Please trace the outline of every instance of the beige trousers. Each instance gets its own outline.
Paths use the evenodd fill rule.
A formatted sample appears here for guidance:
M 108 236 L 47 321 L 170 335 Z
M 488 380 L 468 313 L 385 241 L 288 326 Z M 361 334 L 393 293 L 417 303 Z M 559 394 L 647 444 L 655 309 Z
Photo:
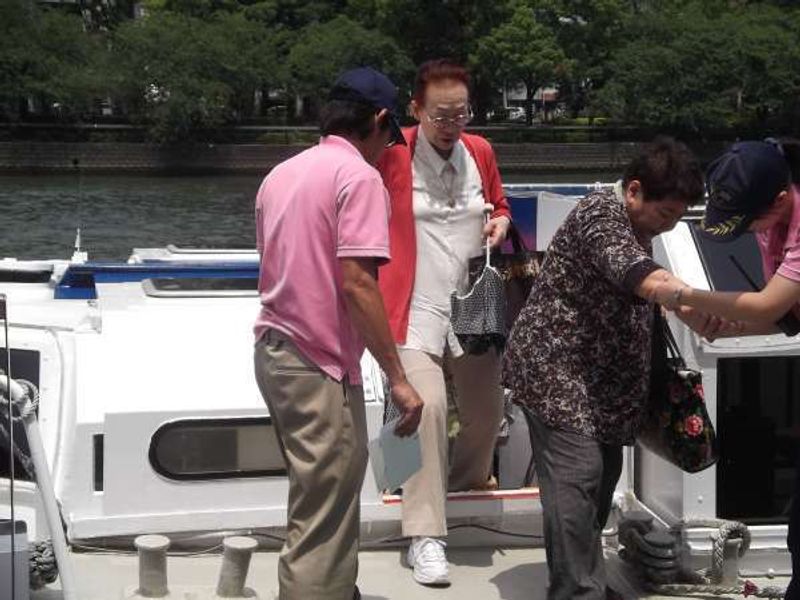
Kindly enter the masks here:
M 408 379 L 423 399 L 424 405 L 419 431 L 423 467 L 403 485 L 402 518 L 402 531 L 404 536 L 443 536 L 447 534 L 445 507 L 447 489 L 458 491 L 484 486 L 490 474 L 494 448 L 503 412 L 502 393 L 499 377 L 499 355 L 492 349 L 481 355 L 465 355 L 454 359 L 448 352 L 443 359 L 422 351 L 399 348 L 400 357 Z M 445 361 L 452 375 L 457 397 L 460 432 L 454 444 L 451 465 L 448 476 L 447 399 L 443 368 Z
M 357 575 L 360 519 L 359 497 L 368 457 L 365 411 L 362 387 L 334 380 L 304 358 L 288 338 L 271 330 L 255 346 L 255 373 L 258 384 L 268 406 L 287 466 L 289 481 L 286 540 L 280 555 L 278 568 L 279 600 L 352 600 Z

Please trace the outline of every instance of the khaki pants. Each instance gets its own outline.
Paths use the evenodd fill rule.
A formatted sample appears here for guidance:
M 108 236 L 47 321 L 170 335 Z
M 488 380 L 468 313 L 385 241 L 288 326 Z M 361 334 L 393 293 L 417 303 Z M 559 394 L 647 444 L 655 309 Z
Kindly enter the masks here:
M 255 346 L 255 370 L 257 382 L 267 404 L 287 466 L 289 481 L 286 542 L 280 554 L 278 570 L 280 600 L 352 600 L 357 576 L 360 517 L 359 497 L 368 457 L 365 411 L 362 387 L 334 380 L 304 358 L 289 339 L 270 329 Z
M 503 412 L 502 393 L 499 378 L 499 357 L 493 349 L 482 355 L 465 355 L 454 359 L 447 353 L 443 359 L 421 351 L 399 348 L 400 357 L 408 379 L 423 399 L 424 405 L 419 431 L 423 467 L 403 485 L 402 518 L 402 531 L 404 536 L 443 536 L 447 534 L 445 507 L 447 489 L 458 491 L 484 486 L 490 474 L 494 448 Z M 447 399 L 443 368 L 445 360 L 452 374 L 457 397 L 460 431 L 454 445 L 448 485 Z

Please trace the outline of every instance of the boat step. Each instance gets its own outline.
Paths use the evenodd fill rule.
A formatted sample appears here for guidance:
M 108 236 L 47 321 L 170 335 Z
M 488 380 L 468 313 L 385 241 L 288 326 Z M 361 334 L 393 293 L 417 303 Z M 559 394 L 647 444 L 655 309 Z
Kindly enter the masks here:
M 538 500 L 540 496 L 538 487 L 527 487 L 523 488 L 510 490 L 477 490 L 454 492 L 449 492 L 447 495 L 447 501 L 486 501 L 509 500 Z M 387 505 L 398 504 L 402 502 L 402 495 L 398 494 L 383 494 L 383 503 Z

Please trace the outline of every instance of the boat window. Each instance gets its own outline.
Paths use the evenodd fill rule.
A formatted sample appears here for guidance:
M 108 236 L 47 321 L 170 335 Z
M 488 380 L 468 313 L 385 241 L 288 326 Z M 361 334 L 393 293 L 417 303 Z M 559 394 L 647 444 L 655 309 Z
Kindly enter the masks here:
M 748 524 L 776 524 L 788 522 L 789 506 L 794 485 L 798 443 L 800 439 L 800 413 L 796 401 L 800 388 L 800 357 L 794 356 L 761 358 L 750 357 L 721 359 L 718 363 L 717 404 L 717 431 L 720 448 L 720 459 L 717 466 L 717 515 L 721 518 L 742 521 Z
M 245 277 L 235 278 L 231 277 L 221 278 L 208 277 L 204 278 L 166 278 L 154 278 L 143 280 L 142 284 L 145 292 L 148 296 L 159 297 L 222 297 L 257 296 L 258 279 L 254 277 Z
M 151 441 L 149 455 L 151 465 L 160 474 L 168 478 L 178 480 L 200 480 L 230 478 L 278 476 L 286 476 L 286 470 L 274 427 L 268 417 L 262 418 L 196 419 L 176 421 L 164 425 L 157 430 Z
M 748 232 L 731 242 L 719 242 L 710 240 L 699 234 L 695 226 L 690 226 L 691 230 L 700 254 L 702 262 L 712 289 L 720 291 L 752 291 L 753 287 L 748 281 L 748 276 L 759 289 L 764 285 L 763 270 L 759 248 L 754 235 Z M 743 274 L 742 270 L 746 273 L 747 277 Z M 737 262 L 741 268 L 737 267 Z
M 45 283 L 49 282 L 52 274 L 52 269 L 48 270 L 32 271 L 26 270 L 0 269 L 0 283 Z

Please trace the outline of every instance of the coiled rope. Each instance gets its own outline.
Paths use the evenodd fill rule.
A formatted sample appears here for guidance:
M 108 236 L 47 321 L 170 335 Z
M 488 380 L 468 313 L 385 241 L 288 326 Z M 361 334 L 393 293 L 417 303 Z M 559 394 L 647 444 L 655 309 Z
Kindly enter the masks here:
M 56 580 L 58 576 L 58 567 L 52 544 L 50 540 L 35 542 L 30 542 L 28 547 L 29 553 L 29 587 L 34 590 L 39 589 Z M 40 398 L 38 389 L 32 382 L 22 379 L 14 379 L 23 388 L 25 395 L 22 402 L 14 403 L 18 413 L 10 412 L 15 423 L 23 421 L 37 410 Z M 10 433 L 0 421 L 0 436 L 8 445 L 19 463 L 25 470 L 30 479 L 35 481 L 35 471 L 31 457 L 20 448 L 16 443 L 12 443 Z M 0 406 L 5 410 L 9 403 L 9 399 L 4 395 L 0 395 Z
M 654 593 L 667 596 L 688 596 L 696 594 L 715 596 L 743 595 L 747 597 L 779 599 L 785 597 L 785 589 L 775 586 L 760 587 L 751 581 L 738 579 L 735 584 L 722 585 L 725 545 L 728 540 L 740 538 L 743 542 L 738 550 L 738 557 L 744 556 L 750 546 L 751 538 L 749 530 L 745 524 L 733 521 L 712 519 L 690 520 L 682 521 L 670 528 L 669 533 L 674 540 L 672 545 L 652 544 L 657 540 L 663 542 L 663 536 L 651 537 L 652 525 L 635 517 L 631 522 L 622 527 L 620 540 L 626 547 L 621 553 L 622 558 L 635 565 L 643 575 L 648 589 Z M 712 537 L 712 566 L 701 573 L 682 566 L 673 567 L 678 552 L 679 540 L 682 532 L 691 527 L 717 528 Z M 660 561 L 660 568 L 652 568 Z
M 55 581 L 58 576 L 58 569 L 55 554 L 50 540 L 38 542 L 33 542 L 29 544 L 29 584 L 31 589 L 35 590 L 40 589 L 46 585 Z

